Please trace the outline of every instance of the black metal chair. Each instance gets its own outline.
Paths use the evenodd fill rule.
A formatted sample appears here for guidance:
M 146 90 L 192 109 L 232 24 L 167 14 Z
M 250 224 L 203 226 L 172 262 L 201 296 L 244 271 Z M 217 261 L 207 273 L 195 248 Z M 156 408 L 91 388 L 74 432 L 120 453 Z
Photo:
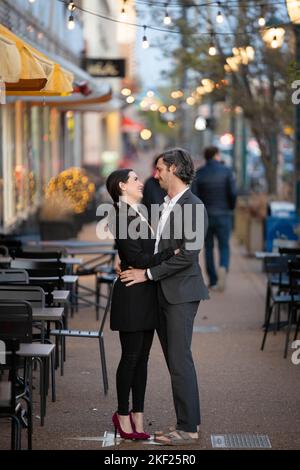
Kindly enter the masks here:
M 30 260 L 40 262 L 58 261 L 59 262 L 62 256 L 62 252 L 60 251 L 55 250 L 51 251 L 44 251 L 38 250 L 32 251 L 20 249 L 15 249 L 14 251 L 13 249 L 11 255 L 14 260 Z
M 1 245 L 0 243 L 0 255 L 6 257 L 10 256 L 9 255 L 9 251 L 8 249 L 5 245 Z
M 297 311 L 300 301 L 300 265 L 299 261 L 294 261 L 282 256 L 281 257 L 265 259 L 265 268 L 271 280 L 269 281 L 270 285 L 268 286 L 270 298 L 270 304 L 268 308 L 264 326 L 264 333 L 261 348 L 263 351 L 267 337 L 268 331 L 279 331 L 282 327 L 287 327 L 286 334 L 286 338 L 284 352 L 284 358 L 287 358 L 287 353 L 292 322 L 295 314 L 295 309 Z M 282 305 L 287 306 L 287 320 L 284 321 L 280 321 L 280 308 Z M 271 324 L 271 318 L 275 305 L 277 308 L 277 321 Z M 272 283 L 273 281 L 277 288 L 277 293 L 274 295 L 272 291 Z M 277 275 L 274 280 L 273 275 Z
M 293 257 L 297 258 L 297 256 L 300 256 L 300 248 L 283 247 L 279 247 L 278 251 L 280 254 L 281 255 L 287 255 L 291 258 Z
M 7 363 L 0 367 L 8 369 L 9 375 L 9 380 L 5 381 L 0 381 L 0 418 L 11 418 L 11 449 L 21 450 L 21 444 L 22 412 L 21 400 L 25 401 L 27 405 L 27 420 L 28 442 L 28 449 L 32 449 L 32 404 L 30 390 L 24 378 L 24 387 L 21 394 L 17 391 L 19 383 L 18 376 L 19 359 L 17 355 L 20 343 L 27 343 L 31 341 L 32 318 L 32 309 L 29 303 L 25 301 L 0 301 L 0 340 L 5 342 Z
M 264 270 L 267 275 L 267 286 L 266 291 L 265 310 L 264 327 L 265 327 L 269 317 L 271 316 L 273 309 L 277 303 L 278 309 L 278 323 L 280 320 L 280 300 L 277 296 L 283 292 L 288 290 L 289 286 L 288 273 L 288 262 L 290 258 L 287 256 L 280 256 L 278 257 L 268 256 L 264 258 Z
M 29 260 L 13 260 L 11 263 L 11 268 L 22 269 L 27 270 L 29 278 L 29 283 L 32 285 L 38 285 L 42 287 L 46 292 L 55 288 L 62 289 L 64 285 L 63 277 L 65 274 L 66 264 L 59 262 L 44 262 Z
M 96 320 L 99 320 L 99 309 L 105 309 L 105 306 L 100 304 L 100 300 L 99 281 L 98 279 L 100 271 L 110 273 L 114 272 L 114 262 L 117 251 L 113 249 L 111 250 L 106 250 L 106 253 L 101 254 L 89 260 L 77 267 L 76 273 L 79 277 L 79 279 L 88 276 L 95 276 L 95 290 L 78 282 L 76 286 L 75 298 L 76 298 L 77 305 L 80 300 L 89 306 L 95 306 L 96 312 Z M 90 300 L 87 298 L 91 295 L 95 295 L 95 301 Z
M 286 340 L 285 345 L 284 356 L 286 359 L 288 350 L 290 333 L 292 324 L 296 324 L 296 327 L 293 342 L 297 339 L 298 334 L 300 325 L 300 314 L 297 320 L 298 313 L 300 306 L 300 261 L 290 261 L 288 266 L 289 270 L 290 292 L 291 299 L 290 310 L 286 335 Z
M 0 244 L 6 246 L 10 254 L 16 250 L 17 249 L 21 249 L 22 247 L 22 242 L 19 240 L 11 238 L 4 238 L 0 239 Z
M 99 347 L 102 371 L 104 390 L 105 396 L 108 391 L 108 381 L 106 361 L 105 357 L 104 338 L 104 328 L 106 319 L 108 314 L 110 310 L 111 302 L 115 281 L 110 285 L 110 289 L 105 310 L 102 319 L 99 330 L 97 331 L 69 330 L 55 329 L 50 330 L 50 334 L 61 338 L 72 337 L 89 338 L 98 339 L 99 343 Z M 64 360 L 63 359 L 63 348 L 61 343 L 61 366 L 63 367 Z
M 29 284 L 29 277 L 27 271 L 23 269 L 14 269 L 8 268 L 6 269 L 0 269 L 0 285 L 13 284 Z

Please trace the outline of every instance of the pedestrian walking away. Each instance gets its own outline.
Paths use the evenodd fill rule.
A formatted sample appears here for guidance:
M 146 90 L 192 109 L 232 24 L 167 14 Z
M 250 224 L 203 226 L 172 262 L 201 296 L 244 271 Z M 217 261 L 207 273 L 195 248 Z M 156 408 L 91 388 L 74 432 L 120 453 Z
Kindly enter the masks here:
M 230 256 L 230 237 L 232 229 L 232 218 L 237 196 L 235 180 L 232 171 L 221 162 L 221 156 L 217 147 L 212 146 L 205 149 L 204 154 L 206 164 L 202 167 L 198 169 L 191 188 L 193 193 L 202 200 L 205 205 L 208 216 L 208 229 L 205 241 L 205 259 L 210 288 L 222 292 L 226 286 L 226 278 L 229 270 Z M 214 257 L 214 245 L 216 239 L 218 241 L 219 263 L 217 270 Z

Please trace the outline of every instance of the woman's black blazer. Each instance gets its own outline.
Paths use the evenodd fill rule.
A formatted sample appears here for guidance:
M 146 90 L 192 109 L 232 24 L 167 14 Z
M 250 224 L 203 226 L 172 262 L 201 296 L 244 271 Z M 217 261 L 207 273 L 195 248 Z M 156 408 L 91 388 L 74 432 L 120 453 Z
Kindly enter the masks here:
M 116 216 L 114 228 L 114 232 L 116 244 L 121 262 L 121 271 L 130 267 L 143 269 L 157 265 L 174 255 L 174 250 L 170 248 L 154 255 L 155 239 L 147 222 L 140 217 L 140 215 L 131 208 L 129 213 L 127 204 L 122 203 L 122 206 L 116 210 Z M 113 294 L 111 310 L 110 325 L 112 330 L 130 332 L 150 330 L 156 328 L 158 315 L 157 288 L 157 284 L 152 281 L 148 281 L 128 287 L 118 279 L 115 285 Z M 140 233 L 147 233 L 147 239 L 141 237 L 134 239 L 128 229 L 132 222 Z M 120 230 L 120 223 L 124 223 L 127 231 L 124 238 L 124 229 L 122 237 Z

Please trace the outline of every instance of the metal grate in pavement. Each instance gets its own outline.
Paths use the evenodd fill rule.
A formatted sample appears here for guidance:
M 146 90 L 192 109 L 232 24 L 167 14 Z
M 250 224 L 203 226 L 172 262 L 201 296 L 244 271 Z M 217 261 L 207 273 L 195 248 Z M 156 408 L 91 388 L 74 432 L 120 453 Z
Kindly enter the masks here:
M 193 332 L 196 333 L 210 333 L 217 332 L 221 331 L 219 327 L 215 326 L 194 326 L 193 328 Z
M 243 448 L 252 449 L 272 448 L 268 435 L 244 434 L 225 434 L 223 435 L 211 435 L 211 442 L 213 448 L 226 448 L 239 449 Z

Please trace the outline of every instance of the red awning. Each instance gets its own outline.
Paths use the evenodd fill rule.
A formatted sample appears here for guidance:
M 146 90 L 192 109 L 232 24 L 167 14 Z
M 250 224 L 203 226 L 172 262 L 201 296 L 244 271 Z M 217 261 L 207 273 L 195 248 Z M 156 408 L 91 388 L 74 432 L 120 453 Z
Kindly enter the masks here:
M 137 133 L 141 131 L 144 127 L 144 125 L 127 117 L 124 116 L 122 119 L 121 128 L 122 132 L 127 133 L 132 133 L 136 132 Z

